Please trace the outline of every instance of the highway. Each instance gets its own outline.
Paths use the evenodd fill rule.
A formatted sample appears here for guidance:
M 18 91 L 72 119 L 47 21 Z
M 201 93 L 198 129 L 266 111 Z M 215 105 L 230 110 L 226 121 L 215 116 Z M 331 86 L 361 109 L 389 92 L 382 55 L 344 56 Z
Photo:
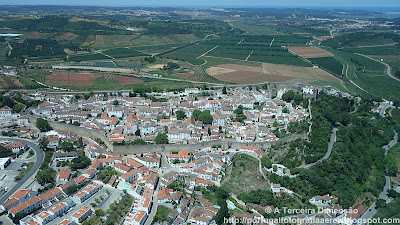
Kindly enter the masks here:
M 5 141 L 3 140 L 7 140 L 13 142 L 27 142 L 27 144 L 30 148 L 34 150 L 36 155 L 36 161 L 34 165 L 30 171 L 11 189 L 2 196 L 0 198 L 0 204 L 4 203 L 7 199 L 19 189 L 26 187 L 24 186 L 25 182 L 35 174 L 38 170 L 42 163 L 44 159 L 44 152 L 38 147 L 36 142 L 31 140 L 21 138 L 13 137 L 0 137 L 0 140 Z

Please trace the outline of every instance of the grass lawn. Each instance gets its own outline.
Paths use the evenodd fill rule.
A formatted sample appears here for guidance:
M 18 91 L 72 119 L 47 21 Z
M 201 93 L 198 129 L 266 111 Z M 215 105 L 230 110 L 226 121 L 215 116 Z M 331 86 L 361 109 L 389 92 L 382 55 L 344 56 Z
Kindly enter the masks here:
M 95 215 L 93 215 L 88 221 L 87 220 L 88 224 L 102 224 L 101 218 Z
M 318 85 L 327 86 L 329 85 L 334 87 L 338 89 L 343 92 L 349 92 L 342 84 L 337 82 L 321 81 L 315 81 L 310 84 Z
M 35 154 L 36 153 L 32 150 L 29 150 L 28 152 L 28 156 L 26 158 L 28 159 L 34 156 Z
M 171 211 L 172 210 L 167 207 L 163 206 L 158 206 L 157 211 L 155 215 L 153 220 L 156 222 L 163 222 L 168 220 L 168 216 Z
M 31 170 L 34 164 L 34 162 L 30 162 L 26 164 L 26 168 L 27 166 L 26 170 L 25 168 L 21 170 L 19 174 L 16 178 L 18 177 L 21 179 Z M 14 179 L 16 180 L 18 179 Z

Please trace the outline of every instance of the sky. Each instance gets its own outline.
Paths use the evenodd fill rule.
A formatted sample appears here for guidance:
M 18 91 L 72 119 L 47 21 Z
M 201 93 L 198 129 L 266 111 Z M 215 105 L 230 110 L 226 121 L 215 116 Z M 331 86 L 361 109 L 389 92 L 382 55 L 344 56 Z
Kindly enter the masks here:
M 94 6 L 92 5 L 101 6 L 184 6 L 188 7 L 203 6 L 213 6 L 236 7 L 240 6 L 253 7 L 259 6 L 266 7 L 316 7 L 320 8 L 329 7 L 358 8 L 375 7 L 396 8 L 400 7 L 400 0 L 245 0 L 247 1 L 239 0 L 111 0 L 56 0 L 0 0 L 0 5 L 81 5 Z

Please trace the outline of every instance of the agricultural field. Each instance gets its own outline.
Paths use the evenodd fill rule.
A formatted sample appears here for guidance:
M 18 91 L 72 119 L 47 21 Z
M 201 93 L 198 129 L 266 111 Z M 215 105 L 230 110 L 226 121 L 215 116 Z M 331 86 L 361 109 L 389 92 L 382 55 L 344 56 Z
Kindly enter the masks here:
M 46 84 L 53 86 L 92 86 L 93 83 L 92 80 L 98 78 L 102 77 L 102 74 L 82 73 L 58 72 L 55 72 L 50 75 L 46 76 Z
M 235 19 L 229 23 L 235 28 L 239 28 L 246 31 L 245 35 L 292 35 L 294 34 L 306 36 L 320 36 L 329 35 L 328 29 L 324 29 L 319 26 L 315 26 L 314 22 L 305 20 L 297 19 L 289 19 L 291 18 L 283 19 L 277 19 L 273 18 L 263 19 Z
M 23 86 L 18 84 L 21 84 L 18 82 L 17 84 L 16 80 L 14 80 L 9 77 L 4 77 L 0 78 L 3 84 L 2 86 L 7 89 L 10 88 L 18 88 Z
M 194 75 L 194 72 L 189 72 L 187 73 L 181 73 L 173 74 L 176 76 L 182 78 L 186 78 L 190 77 Z
M 66 33 L 58 37 L 58 39 L 67 40 L 73 40 L 77 38 L 78 36 L 79 38 L 79 35 L 69 32 Z
M 124 85 L 141 83 L 141 80 L 137 79 L 137 78 L 119 75 L 110 74 L 106 73 L 80 73 L 60 72 L 56 72 L 46 77 L 46 84 L 53 86 L 69 87 L 73 87 L 77 86 L 82 87 L 92 87 L 90 86 L 101 87 L 99 86 L 105 87 L 117 85 Z
M 303 58 L 317 58 L 330 57 L 334 56 L 332 54 L 328 52 L 323 50 L 316 47 L 286 47 L 287 49 Z
M 159 45 L 172 44 L 187 43 L 194 42 L 199 40 L 201 39 L 192 34 L 175 34 L 171 35 L 164 35 L 160 36 L 156 35 L 143 35 L 135 36 L 132 40 L 132 44 L 137 47 L 142 46 L 152 46 Z
M 340 82 L 340 80 L 332 75 L 318 68 L 293 66 L 274 64 L 266 63 L 262 63 L 262 66 L 250 66 L 231 64 L 223 64 L 206 69 L 207 73 L 213 77 L 222 81 L 240 84 L 251 84 L 267 82 L 296 82 L 300 81 L 306 83 L 310 83 L 316 81 L 321 81 Z
M 186 45 L 185 43 L 181 43 L 179 44 L 165 44 L 149 46 L 133 47 L 131 48 L 138 51 L 146 53 L 150 55 L 155 55 L 160 54 L 164 52 L 172 50 L 182 46 Z
M 337 76 L 341 77 L 342 75 L 343 65 L 339 62 L 333 57 L 323 57 L 319 58 L 311 58 L 307 59 L 310 60 L 313 64 L 318 66 L 323 69 L 336 76 Z
M 379 55 L 386 56 L 394 55 L 395 56 L 399 56 L 400 54 L 400 45 L 398 44 L 394 45 L 379 47 L 369 47 L 359 48 L 361 47 L 355 48 L 344 48 L 343 50 L 351 52 L 374 56 L 378 57 Z
M 50 74 L 48 70 L 34 69 L 27 69 L 25 70 L 20 70 L 19 73 L 21 77 L 24 77 L 35 80 L 39 82 L 44 83 L 46 82 L 46 76 Z
M 115 49 L 111 49 L 103 51 L 102 51 L 103 53 L 108 55 L 114 58 L 122 58 L 133 57 L 144 56 L 148 56 L 148 55 L 142 52 L 140 52 L 130 48 L 113 48 Z
M 185 61 L 194 65 L 199 65 L 205 62 L 204 61 L 204 60 L 198 57 L 212 48 L 208 45 L 204 45 L 196 44 L 195 45 L 191 45 L 187 47 L 168 53 L 161 56 L 169 59 Z
M 81 55 L 77 55 L 69 56 L 67 57 L 68 61 L 72 61 L 79 62 L 84 61 L 99 60 L 103 60 L 110 59 L 110 58 L 102 54 L 83 54 Z
M 396 90 L 400 90 L 400 82 L 393 79 L 386 74 L 386 70 L 385 66 L 380 63 L 367 58 L 362 56 L 340 50 L 329 49 L 335 56 L 335 58 L 345 66 L 344 71 L 343 79 L 345 82 L 347 87 L 353 92 L 362 95 L 368 95 L 386 99 L 400 100 L 400 92 Z
M 244 36 L 240 37 L 224 38 L 202 41 L 193 45 L 181 47 L 159 55 L 160 56 L 166 57 L 177 60 L 186 61 L 192 64 L 197 65 L 204 63 L 203 56 L 210 56 L 225 59 L 236 59 L 246 61 L 252 61 L 272 63 L 282 64 L 307 67 L 312 65 L 300 59 L 298 56 L 292 54 L 285 48 L 280 47 L 283 45 L 297 45 L 301 43 L 305 44 L 308 39 L 307 38 L 286 36 L 279 37 L 265 36 Z

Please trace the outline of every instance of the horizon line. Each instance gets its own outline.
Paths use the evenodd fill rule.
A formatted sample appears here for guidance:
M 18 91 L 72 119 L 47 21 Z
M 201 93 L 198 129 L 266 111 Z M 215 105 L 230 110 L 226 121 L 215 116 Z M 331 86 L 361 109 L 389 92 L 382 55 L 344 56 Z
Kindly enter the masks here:
M 364 10 L 373 8 L 388 9 L 400 9 L 400 5 L 395 7 L 375 6 L 313 6 L 307 5 L 309 6 L 296 5 L 292 6 L 284 5 L 269 5 L 271 6 L 263 5 L 230 5 L 232 6 L 226 5 L 123 5 L 98 5 L 94 4 L 84 5 L 80 5 L 72 4 L 74 5 L 64 4 L 0 4 L 0 6 L 12 6 L 10 7 L 17 6 L 57 6 L 80 7 L 108 7 L 112 8 L 131 7 L 138 7 L 161 8 L 246 8 L 250 9 L 259 8 L 266 8 L 264 9 L 272 8 L 276 8 L 297 9 L 299 8 L 306 9 L 357 9 Z

